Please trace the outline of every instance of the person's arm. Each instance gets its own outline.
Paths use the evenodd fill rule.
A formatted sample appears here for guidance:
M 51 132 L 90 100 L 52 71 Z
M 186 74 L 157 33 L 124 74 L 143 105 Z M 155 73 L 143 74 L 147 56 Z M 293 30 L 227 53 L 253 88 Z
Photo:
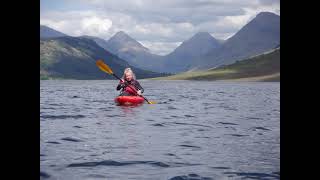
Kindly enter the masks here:
M 136 81 L 135 86 L 138 90 L 139 92 L 140 90 L 141 95 L 144 91 L 144 90 L 138 81 Z
M 118 85 L 116 89 L 118 91 L 126 86 L 125 85 L 125 84 L 123 80 L 121 80 Z

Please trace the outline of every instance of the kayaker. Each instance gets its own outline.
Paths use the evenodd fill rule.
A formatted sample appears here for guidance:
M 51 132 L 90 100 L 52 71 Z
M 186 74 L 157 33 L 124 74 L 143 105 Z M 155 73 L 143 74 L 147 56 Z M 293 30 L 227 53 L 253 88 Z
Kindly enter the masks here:
M 131 69 L 132 68 L 126 68 L 120 82 L 119 83 L 116 89 L 118 91 L 121 89 L 120 95 L 118 96 L 136 96 L 137 94 L 140 95 L 144 92 L 144 90 L 141 86 L 140 84 L 136 79 L 135 75 Z

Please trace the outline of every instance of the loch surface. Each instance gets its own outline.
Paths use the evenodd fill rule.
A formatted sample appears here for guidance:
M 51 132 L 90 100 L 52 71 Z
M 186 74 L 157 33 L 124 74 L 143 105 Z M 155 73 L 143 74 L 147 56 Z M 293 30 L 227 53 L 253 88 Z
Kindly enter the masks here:
M 163 81 L 141 80 L 140 84 L 146 89 L 144 95 L 151 101 L 157 102 L 157 104 L 145 104 L 134 107 L 116 106 L 114 99 L 119 92 L 115 89 L 118 81 L 108 80 L 51 80 L 40 82 L 40 179 L 61 179 L 71 180 L 76 179 L 155 180 L 204 179 L 280 179 L 280 83 L 268 82 L 219 82 L 197 81 Z

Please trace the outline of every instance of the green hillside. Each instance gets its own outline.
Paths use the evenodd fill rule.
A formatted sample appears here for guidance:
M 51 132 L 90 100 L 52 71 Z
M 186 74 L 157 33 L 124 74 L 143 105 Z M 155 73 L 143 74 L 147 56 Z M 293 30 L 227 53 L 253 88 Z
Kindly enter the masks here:
M 166 77 L 154 78 L 152 79 L 180 80 L 230 80 L 265 81 L 280 81 L 280 48 L 279 48 L 271 52 L 250 58 L 245 60 L 239 61 L 233 64 L 218 68 L 204 71 L 195 71 L 187 72 Z
M 97 68 L 95 61 L 99 59 L 103 59 L 113 70 L 117 74 L 120 76 L 125 68 L 128 67 L 132 68 L 136 74 L 137 78 L 150 78 L 155 77 L 164 76 L 164 74 L 155 73 L 150 71 L 146 71 L 141 69 L 130 66 L 127 62 L 110 53 L 99 46 L 93 41 L 86 38 L 64 37 L 60 37 L 58 38 L 44 39 L 40 40 L 40 79 L 108 79 L 112 79 L 113 77 L 106 74 Z

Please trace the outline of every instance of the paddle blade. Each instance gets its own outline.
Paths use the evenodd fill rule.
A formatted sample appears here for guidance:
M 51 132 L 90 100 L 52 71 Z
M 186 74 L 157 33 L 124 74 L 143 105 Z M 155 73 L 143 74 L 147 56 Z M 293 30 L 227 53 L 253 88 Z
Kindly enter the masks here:
M 112 69 L 101 60 L 97 60 L 96 63 L 97 66 L 103 71 L 109 74 L 113 74 L 113 73 Z
M 156 104 L 156 102 L 152 101 L 148 101 L 148 104 Z

